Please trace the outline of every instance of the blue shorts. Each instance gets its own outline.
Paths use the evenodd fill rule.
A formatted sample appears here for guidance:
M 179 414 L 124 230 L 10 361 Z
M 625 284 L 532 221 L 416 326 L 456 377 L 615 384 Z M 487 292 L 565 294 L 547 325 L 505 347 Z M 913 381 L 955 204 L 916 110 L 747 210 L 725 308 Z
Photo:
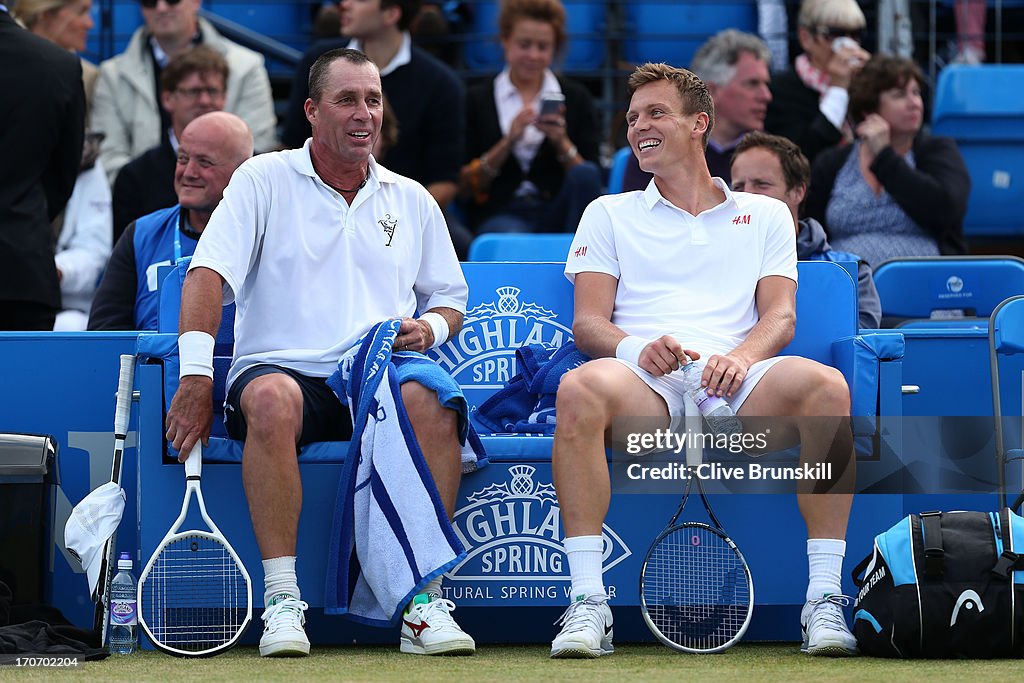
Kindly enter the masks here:
M 281 366 L 265 364 L 252 366 L 241 373 L 231 386 L 225 401 L 225 427 L 230 438 L 244 441 L 247 434 L 247 424 L 240 406 L 241 395 L 248 383 L 260 376 L 277 373 L 285 374 L 295 380 L 301 391 L 303 399 L 303 421 L 301 434 L 297 444 L 300 447 L 310 443 L 325 441 L 346 441 L 351 440 L 353 429 L 349 410 L 326 384 L 326 378 L 311 377 Z

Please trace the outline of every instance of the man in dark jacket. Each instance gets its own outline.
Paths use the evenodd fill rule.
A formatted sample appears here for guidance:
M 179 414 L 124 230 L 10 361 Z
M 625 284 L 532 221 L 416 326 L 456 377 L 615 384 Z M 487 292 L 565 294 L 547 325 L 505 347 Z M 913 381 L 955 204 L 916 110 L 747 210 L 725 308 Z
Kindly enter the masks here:
M 5 160 L 0 166 L 0 330 L 51 330 L 61 305 L 59 279 L 54 258 L 55 235 L 50 222 L 63 210 L 73 190 L 83 152 L 85 104 L 81 65 L 77 56 L 22 28 L 11 18 L 5 6 L 0 3 L 0 91 L 4 97 L 0 110 L 0 144 Z
M 732 186 L 734 190 L 766 195 L 780 200 L 790 208 L 797 229 L 797 255 L 799 260 L 820 260 L 836 262 L 857 262 L 859 328 L 878 328 L 881 320 L 880 299 L 873 281 L 870 265 L 854 254 L 833 250 L 828 243 L 824 229 L 815 219 L 799 219 L 799 208 L 806 194 L 810 176 L 810 163 L 794 142 L 782 137 L 760 132 L 754 132 L 747 135 L 737 147 L 732 160 Z

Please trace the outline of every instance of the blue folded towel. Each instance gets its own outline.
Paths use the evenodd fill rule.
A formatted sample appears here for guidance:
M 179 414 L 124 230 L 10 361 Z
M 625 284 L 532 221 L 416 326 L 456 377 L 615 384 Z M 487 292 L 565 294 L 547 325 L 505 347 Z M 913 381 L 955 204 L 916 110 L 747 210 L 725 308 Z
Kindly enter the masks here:
M 546 434 L 553 434 L 555 429 L 555 402 L 558 385 L 564 373 L 582 364 L 590 358 L 578 350 L 574 342 L 570 341 L 554 351 L 540 344 L 525 345 L 516 351 L 517 373 L 506 386 L 481 404 L 476 414 L 477 421 L 492 432 L 504 432 Z
M 383 627 L 396 625 L 406 604 L 432 579 L 464 559 L 466 552 L 451 526 L 401 400 L 400 383 L 412 379 L 435 391 L 444 406 L 458 411 L 464 470 L 487 464 L 480 443 L 468 421 L 465 398 L 452 377 L 423 354 L 403 352 L 392 356 L 392 346 L 401 321 L 389 320 L 378 324 L 339 361 L 339 369 L 326 381 L 353 414 L 353 436 L 340 481 L 330 544 L 325 595 L 325 613 L 344 614 L 361 623 Z

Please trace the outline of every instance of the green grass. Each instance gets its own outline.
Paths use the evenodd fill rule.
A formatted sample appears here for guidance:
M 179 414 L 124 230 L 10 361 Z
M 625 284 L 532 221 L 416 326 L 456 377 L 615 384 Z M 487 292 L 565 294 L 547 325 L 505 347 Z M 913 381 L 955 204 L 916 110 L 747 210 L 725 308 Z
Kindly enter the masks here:
M 152 652 L 88 663 L 72 670 L 0 668 L 0 680 L 25 682 L 88 681 L 181 683 L 195 681 L 311 683 L 315 681 L 439 681 L 562 682 L 599 683 L 603 681 L 663 681 L 677 683 L 682 679 L 721 681 L 853 681 L 876 680 L 893 682 L 910 680 L 945 681 L 985 680 L 1010 680 L 1019 676 L 1019 660 L 973 661 L 954 660 L 908 661 L 856 658 L 838 660 L 801 656 L 797 644 L 743 644 L 719 655 L 698 656 L 675 653 L 659 645 L 619 645 L 615 655 L 597 660 L 549 660 L 547 646 L 481 646 L 475 657 L 431 658 L 399 654 L 397 647 L 318 647 L 309 658 L 262 660 L 254 647 L 238 648 L 216 658 L 187 661 Z

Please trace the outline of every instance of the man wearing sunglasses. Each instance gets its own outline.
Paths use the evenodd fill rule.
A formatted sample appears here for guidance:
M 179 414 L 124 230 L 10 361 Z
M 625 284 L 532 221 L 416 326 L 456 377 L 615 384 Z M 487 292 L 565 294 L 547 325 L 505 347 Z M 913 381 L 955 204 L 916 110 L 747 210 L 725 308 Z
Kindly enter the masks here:
M 794 60 L 794 68 L 773 78 L 771 86 L 773 96 L 767 112 L 764 130 L 793 140 L 812 163 L 819 152 L 852 137 L 852 130 L 846 120 L 849 98 L 848 89 L 851 78 L 871 56 L 859 43 L 866 21 L 856 0 L 803 0 L 798 17 L 798 35 L 803 52 Z
M 199 44 L 208 46 L 225 56 L 230 74 L 224 98 L 223 110 L 236 114 L 245 121 L 253 133 L 257 150 L 265 151 L 276 147 L 276 122 L 269 79 L 262 55 L 226 39 L 207 21 L 198 17 L 201 0 L 139 0 L 145 25 L 135 31 L 124 52 L 101 63 L 92 116 L 93 128 L 107 133 L 100 155 L 112 186 L 119 171 L 126 163 L 167 139 L 167 132 L 172 126 L 169 113 L 160 105 L 159 86 L 162 72 L 172 58 Z

